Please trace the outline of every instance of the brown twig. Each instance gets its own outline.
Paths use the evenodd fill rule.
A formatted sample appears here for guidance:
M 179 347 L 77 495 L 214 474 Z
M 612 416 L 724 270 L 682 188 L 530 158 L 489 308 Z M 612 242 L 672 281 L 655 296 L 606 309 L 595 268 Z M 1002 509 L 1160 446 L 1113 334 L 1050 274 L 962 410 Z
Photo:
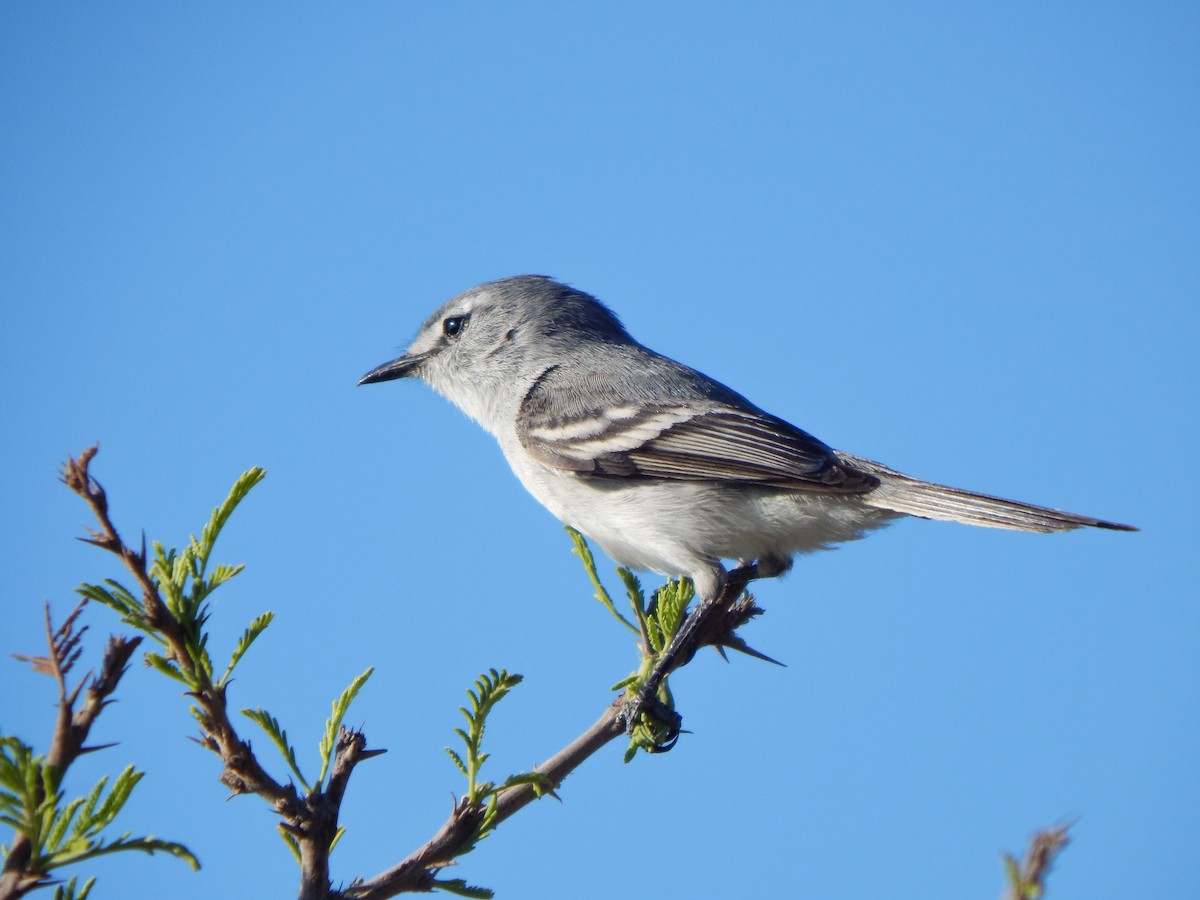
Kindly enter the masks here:
M 172 660 L 198 687 L 190 694 L 200 713 L 202 732 L 200 743 L 218 755 L 224 764 L 220 780 L 235 793 L 254 793 L 269 801 L 282 819 L 282 827 L 299 844 L 302 868 L 300 900 L 381 900 L 407 892 L 431 890 L 439 870 L 449 864 L 474 834 L 485 809 L 462 800 L 456 803 L 449 818 L 423 847 L 369 881 L 357 880 L 340 892 L 330 888 L 328 854 L 338 828 L 338 815 L 348 780 L 356 764 L 383 751 L 368 751 L 363 733 L 341 728 L 328 784 L 302 798 L 292 784 L 281 785 L 264 770 L 249 746 L 238 735 L 229 718 L 225 692 L 191 659 L 184 630 L 162 598 L 149 569 L 145 546 L 138 552 L 124 543 L 110 517 L 106 493 L 87 470 L 98 449 L 92 446 L 63 466 L 62 481 L 88 504 L 100 525 L 85 540 L 116 555 L 135 578 L 141 591 L 141 615 L 146 625 L 161 636 Z M 726 646 L 756 655 L 733 634 L 734 629 L 761 611 L 749 600 L 736 600 L 749 576 L 739 583 L 740 571 L 731 581 L 738 591 L 722 595 L 721 613 L 703 616 L 667 673 L 687 664 L 699 646 Z M 575 740 L 534 770 L 546 776 L 552 791 L 586 759 L 623 733 L 622 717 L 625 701 L 623 696 L 608 706 L 598 720 Z M 497 798 L 495 824 L 500 823 L 548 791 L 521 784 L 501 791 Z
M 67 676 L 81 653 L 80 639 L 87 627 L 75 630 L 74 626 L 87 601 L 77 605 L 58 629 L 53 628 L 49 606 L 45 610 L 48 656 L 33 657 L 16 654 L 17 658 L 30 663 L 34 671 L 53 676 L 58 688 L 57 714 L 51 743 L 42 765 L 44 769 L 56 773 L 55 788 L 70 767 L 81 755 L 103 748 L 85 746 L 91 728 L 101 711 L 111 702 L 110 698 L 127 669 L 130 657 L 141 641 L 140 637 L 110 637 L 104 653 L 100 674 L 88 683 L 82 704 L 75 708 L 86 681 L 82 681 L 72 690 L 68 688 Z M 46 873 L 31 870 L 33 846 L 27 835 L 17 834 L 14 838 L 0 876 L 0 900 L 14 900 L 47 883 Z M 38 803 L 45 799 L 43 786 L 39 783 L 35 789 Z
M 62 472 L 62 481 L 89 505 L 100 526 L 99 530 L 89 530 L 87 541 L 116 555 L 137 582 L 141 590 L 142 614 L 147 625 L 162 636 L 172 659 L 198 686 L 192 696 L 199 710 L 204 735 L 201 743 L 216 753 L 225 765 L 220 781 L 236 793 L 254 793 L 267 799 L 287 822 L 298 824 L 309 815 L 294 786 L 281 784 L 271 777 L 256 759 L 247 742 L 241 740 L 229 717 L 225 694 L 191 658 L 182 625 L 170 612 L 150 574 L 145 549 L 136 552 L 123 542 L 109 515 L 107 498 L 103 488 L 89 473 L 88 468 L 99 447 L 93 445 L 81 453 L 78 459 L 68 457 Z
M 472 834 L 476 820 L 460 801 L 434 837 L 424 846 L 397 865 L 366 882 L 358 881 L 349 886 L 341 895 L 348 900 L 383 900 L 405 892 L 428 891 L 437 870 L 451 861 L 455 853 Z M 555 792 L 572 772 L 588 758 L 624 732 L 623 717 L 627 700 L 621 695 L 609 705 L 595 723 L 576 739 L 533 771 L 545 775 Z M 744 647 L 732 632 L 762 611 L 751 598 L 743 596 L 730 602 L 722 598 L 727 606 L 723 615 L 713 615 L 706 618 L 690 637 L 682 654 L 672 661 L 668 674 L 687 664 L 701 646 L 729 647 L 758 656 L 757 652 Z M 544 787 L 540 792 L 531 785 L 522 785 L 503 791 L 497 801 L 497 825 L 546 793 Z M 736 587 L 739 595 L 745 585 L 744 581 Z
M 347 900 L 383 900 L 405 892 L 428 891 L 438 869 L 450 863 L 458 850 L 472 835 L 480 810 L 468 807 L 461 801 L 455 805 L 450 816 L 430 841 L 397 865 L 367 881 L 356 881 L 340 894 Z M 546 775 L 555 790 L 581 763 L 608 743 L 624 733 L 618 718 L 624 700 L 617 700 L 607 708 L 597 721 L 579 737 L 533 771 Z M 496 824 L 510 817 L 546 792 L 543 787 L 540 795 L 532 785 L 521 785 L 505 791 L 498 798 Z
M 99 524 L 99 530 L 89 530 L 87 541 L 116 555 L 141 587 L 141 611 L 145 624 L 160 635 L 172 660 L 195 686 L 190 695 L 195 703 L 202 730 L 201 744 L 216 753 L 224 765 L 219 781 L 236 794 L 253 793 L 265 799 L 282 818 L 285 828 L 298 839 L 303 865 L 301 898 L 312 900 L 328 896 L 328 849 L 336 830 L 341 793 L 334 804 L 326 792 L 302 799 L 294 784 L 283 784 L 273 778 L 259 762 L 247 741 L 240 737 L 230 718 L 224 687 L 215 685 L 208 673 L 191 658 L 183 625 L 172 615 L 149 571 L 145 547 L 136 552 L 122 540 L 110 516 L 105 489 L 89 474 L 89 465 L 99 448 L 92 446 L 81 453 L 78 459 L 68 458 L 62 470 L 62 481 L 89 505 Z
M 1045 882 L 1059 854 L 1069 843 L 1069 824 L 1042 830 L 1034 834 L 1031 838 L 1024 857 L 1020 863 L 1010 855 L 1005 855 L 1011 882 L 1006 900 L 1037 900 L 1045 895 Z

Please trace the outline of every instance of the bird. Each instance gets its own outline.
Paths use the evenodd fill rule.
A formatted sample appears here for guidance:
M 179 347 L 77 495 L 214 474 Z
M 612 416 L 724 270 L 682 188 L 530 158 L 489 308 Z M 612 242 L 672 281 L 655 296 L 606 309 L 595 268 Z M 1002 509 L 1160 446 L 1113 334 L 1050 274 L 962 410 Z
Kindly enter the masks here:
M 1133 526 L 921 480 L 874 461 L 833 448 L 701 372 L 649 349 L 632 337 L 616 315 L 599 299 L 547 276 L 523 275 L 482 283 L 450 299 L 427 318 L 404 354 L 365 373 L 360 386 L 409 377 L 424 381 L 494 436 L 518 481 L 554 516 L 595 542 L 619 565 L 692 580 L 701 610 L 713 604 L 730 577 L 726 561 L 753 567 L 754 577 L 774 577 L 789 570 L 794 557 L 862 537 L 906 516 L 1046 534 L 1084 527 L 1133 532 Z

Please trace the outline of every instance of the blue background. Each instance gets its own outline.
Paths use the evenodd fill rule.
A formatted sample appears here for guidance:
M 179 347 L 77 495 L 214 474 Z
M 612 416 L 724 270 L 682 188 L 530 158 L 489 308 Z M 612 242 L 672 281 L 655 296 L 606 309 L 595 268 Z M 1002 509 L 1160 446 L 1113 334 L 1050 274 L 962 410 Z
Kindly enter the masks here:
M 354 387 L 360 374 L 397 354 L 432 308 L 478 281 L 529 271 L 555 275 L 608 301 L 644 343 L 706 371 L 832 444 L 927 478 L 1141 525 L 1141 534 L 1023 535 L 916 521 L 800 563 L 789 577 L 757 587 L 767 613 L 745 636 L 789 668 L 705 654 L 672 682 L 691 734 L 670 754 L 623 765 L 617 744 L 587 762 L 553 799 L 520 813 L 451 873 L 510 897 L 797 896 L 831 898 L 996 896 L 1003 882 L 999 852 L 1020 849 L 1034 828 L 1078 819 L 1051 886 L 1055 898 L 1184 897 L 1200 880 L 1200 734 L 1195 573 L 1200 19 L 1195 3 L 729 4 L 45 4 L 10 2 L 0 7 L 0 376 L 3 380 L 3 729 L 46 746 L 53 686 L 6 654 L 40 651 L 43 602 L 64 616 L 77 583 L 118 575 L 115 561 L 76 540 L 87 512 L 54 478 L 60 460 L 99 439 L 98 474 L 124 532 L 181 544 L 251 464 L 270 472 L 228 529 L 216 557 L 249 568 L 215 598 L 212 646 L 220 657 L 254 614 L 272 608 L 279 618 L 242 665 L 231 702 L 278 715 L 310 771 L 329 702 L 368 664 L 378 668 L 348 717 L 389 753 L 354 774 L 333 866 L 337 881 L 375 874 L 427 840 L 463 783 L 443 753 L 474 675 L 496 665 L 527 676 L 489 726 L 492 778 L 545 759 L 593 721 L 636 659 L 628 637 L 596 604 L 560 526 L 521 490 L 489 437 L 419 384 Z M 228 801 L 173 683 L 135 666 L 93 738 L 121 744 L 81 763 L 74 788 L 132 761 L 148 773 L 119 825 L 188 843 L 205 865 L 200 875 L 167 858 L 105 861 L 96 896 L 288 896 L 295 868 L 256 797 Z M 115 620 L 99 607 L 87 611 L 91 665 Z M 246 721 L 244 732 L 283 778 L 268 742 Z

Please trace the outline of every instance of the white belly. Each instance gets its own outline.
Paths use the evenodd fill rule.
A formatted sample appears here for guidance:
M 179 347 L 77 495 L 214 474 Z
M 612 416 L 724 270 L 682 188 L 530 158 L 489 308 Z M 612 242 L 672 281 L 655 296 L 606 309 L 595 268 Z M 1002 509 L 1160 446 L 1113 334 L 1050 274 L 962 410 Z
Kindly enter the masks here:
M 672 575 L 696 576 L 722 559 L 759 559 L 767 555 L 787 557 L 863 536 L 864 532 L 887 524 L 898 515 L 867 506 L 854 496 L 735 486 L 724 483 L 644 480 L 582 476 L 545 467 L 520 452 L 509 453 L 505 456 L 527 490 L 558 518 L 596 542 L 612 559 L 622 565 Z

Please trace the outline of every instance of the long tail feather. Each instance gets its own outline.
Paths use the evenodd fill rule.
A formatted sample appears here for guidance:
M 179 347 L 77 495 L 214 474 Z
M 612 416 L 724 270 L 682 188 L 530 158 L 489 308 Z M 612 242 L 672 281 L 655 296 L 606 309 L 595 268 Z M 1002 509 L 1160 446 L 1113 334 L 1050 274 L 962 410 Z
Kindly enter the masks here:
M 838 455 L 852 467 L 875 476 L 880 482 L 879 486 L 862 497 L 865 502 L 879 508 L 915 516 L 982 526 L 1043 533 L 1065 531 L 1085 526 L 1122 531 L 1137 531 L 1136 527 L 919 480 L 872 461 L 843 454 Z

